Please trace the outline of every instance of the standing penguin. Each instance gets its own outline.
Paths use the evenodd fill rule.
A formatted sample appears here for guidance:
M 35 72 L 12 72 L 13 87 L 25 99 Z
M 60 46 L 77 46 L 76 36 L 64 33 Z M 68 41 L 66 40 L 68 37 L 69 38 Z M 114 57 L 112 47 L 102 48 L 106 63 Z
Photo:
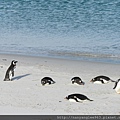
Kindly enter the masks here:
M 118 79 L 115 83 L 115 85 L 113 89 L 115 89 L 115 90 L 119 95 L 120 93 L 120 79 Z
M 16 67 L 16 63 L 19 62 L 14 60 L 11 62 L 11 64 L 7 70 L 5 76 L 4 81 L 12 81 L 11 78 L 14 77 L 14 72 Z

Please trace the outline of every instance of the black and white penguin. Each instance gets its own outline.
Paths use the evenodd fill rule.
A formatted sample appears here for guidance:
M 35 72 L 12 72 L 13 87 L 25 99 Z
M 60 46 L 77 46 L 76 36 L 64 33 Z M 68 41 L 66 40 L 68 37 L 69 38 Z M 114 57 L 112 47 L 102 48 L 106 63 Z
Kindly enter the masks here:
M 115 83 L 115 85 L 113 89 L 115 89 L 115 90 L 119 95 L 120 93 L 120 79 L 118 79 Z
M 7 70 L 5 76 L 4 81 L 12 81 L 11 78 L 14 77 L 14 72 L 16 67 L 16 63 L 19 62 L 14 60 L 11 62 L 11 64 Z
M 41 84 L 43 85 L 50 84 L 48 85 L 53 84 L 56 82 L 54 81 L 53 80 L 53 79 L 49 77 L 45 77 L 41 79 Z
M 100 84 L 105 84 L 111 82 L 115 82 L 115 81 L 110 79 L 109 77 L 101 75 L 102 76 L 98 76 L 92 79 L 90 82 Z
M 77 94 L 71 94 L 64 98 L 70 101 L 71 102 L 82 102 L 86 100 L 92 101 L 94 101 L 90 99 L 86 96 L 85 95 L 76 93 Z
M 71 78 L 72 84 L 83 85 L 85 84 L 81 79 L 80 77 L 74 77 L 72 79 Z

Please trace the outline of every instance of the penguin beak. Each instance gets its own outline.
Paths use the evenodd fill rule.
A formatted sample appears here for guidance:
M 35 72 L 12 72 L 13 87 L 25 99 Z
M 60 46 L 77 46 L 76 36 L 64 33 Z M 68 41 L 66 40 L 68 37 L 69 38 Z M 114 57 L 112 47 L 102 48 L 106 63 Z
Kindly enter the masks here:
M 90 80 L 90 82 L 93 82 L 93 80 Z
M 83 81 L 82 83 L 79 83 L 79 85 L 84 85 Z
M 15 61 L 16 64 L 18 61 Z
M 86 83 L 82 82 L 81 85 L 84 85 Z
M 66 96 L 64 99 L 68 100 L 68 98 Z

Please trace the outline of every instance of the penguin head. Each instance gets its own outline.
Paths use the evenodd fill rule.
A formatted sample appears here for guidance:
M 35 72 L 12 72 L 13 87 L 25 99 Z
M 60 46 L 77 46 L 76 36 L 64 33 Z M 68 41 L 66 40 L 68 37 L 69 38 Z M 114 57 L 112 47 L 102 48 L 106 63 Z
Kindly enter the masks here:
M 63 99 L 69 100 L 68 96 Z
M 84 85 L 85 83 L 81 80 L 77 83 L 80 85 Z
M 84 85 L 85 84 L 81 79 L 80 77 L 74 77 L 71 79 L 72 83 L 72 84 L 77 83 L 79 85 Z
M 45 80 L 41 80 L 41 84 L 44 86 L 46 83 L 46 81 Z
M 16 63 L 19 61 L 12 60 L 11 65 L 17 66 L 16 65 Z
M 95 80 L 94 78 L 91 80 L 89 81 L 92 82 L 92 83 L 96 81 Z
M 74 83 L 77 83 L 79 85 L 84 85 L 85 83 L 81 80 L 75 80 Z M 72 82 L 73 84 L 73 81 Z

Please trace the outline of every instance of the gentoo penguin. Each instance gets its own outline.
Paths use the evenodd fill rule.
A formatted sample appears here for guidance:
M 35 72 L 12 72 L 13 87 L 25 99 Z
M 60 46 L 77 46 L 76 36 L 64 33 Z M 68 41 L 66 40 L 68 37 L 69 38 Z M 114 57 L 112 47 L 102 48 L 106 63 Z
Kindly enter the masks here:
M 120 79 L 118 79 L 115 83 L 115 85 L 113 89 L 115 89 L 115 90 L 119 95 L 120 93 Z
M 49 84 L 54 84 L 56 82 L 54 81 L 53 80 L 53 79 L 49 77 L 45 77 L 41 79 L 41 84 L 43 85 L 48 84 L 51 85 Z
M 14 72 L 16 67 L 16 63 L 19 62 L 14 60 L 11 62 L 11 64 L 7 70 L 5 76 L 4 81 L 11 81 L 11 78 L 14 77 Z
M 71 79 L 72 83 L 73 84 L 84 85 L 85 84 L 81 79 L 80 77 L 74 77 Z
M 82 102 L 86 100 L 92 101 L 94 100 L 91 100 L 86 96 L 82 94 L 79 94 L 75 93 L 77 94 L 72 94 L 67 96 L 67 97 L 64 98 L 68 100 L 71 102 Z
M 112 80 L 108 77 L 106 76 L 101 76 L 103 75 L 99 76 L 98 76 L 92 79 L 90 82 L 100 84 L 105 84 L 111 82 L 116 82 Z

